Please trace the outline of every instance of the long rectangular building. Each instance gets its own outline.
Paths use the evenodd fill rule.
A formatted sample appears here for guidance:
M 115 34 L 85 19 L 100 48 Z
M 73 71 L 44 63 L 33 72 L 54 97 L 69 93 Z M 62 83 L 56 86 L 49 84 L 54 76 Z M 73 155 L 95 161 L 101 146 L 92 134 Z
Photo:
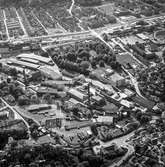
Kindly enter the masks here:
M 9 60 L 11 61 L 7 62 L 7 64 L 21 67 L 23 68 L 23 67 L 34 70 L 37 70 L 40 66 L 35 64 L 26 62 L 13 59 L 14 60 Z
M 88 96 L 75 89 L 71 88 L 68 92 L 69 95 L 73 98 L 74 98 L 79 101 L 84 102 L 86 99 L 87 101 Z
M 22 58 L 26 58 L 36 60 L 46 64 L 53 65 L 53 63 L 51 59 L 46 57 L 40 56 L 33 54 L 21 54 L 19 55 L 15 58 L 21 59 Z

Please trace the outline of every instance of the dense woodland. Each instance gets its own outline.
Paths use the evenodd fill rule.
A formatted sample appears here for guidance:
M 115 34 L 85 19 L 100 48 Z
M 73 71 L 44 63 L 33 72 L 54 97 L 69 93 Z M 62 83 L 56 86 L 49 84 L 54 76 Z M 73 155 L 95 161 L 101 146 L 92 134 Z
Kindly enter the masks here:
M 113 162 L 111 160 L 124 155 L 126 152 L 126 150 L 121 148 L 122 149 L 118 149 L 114 152 L 113 150 L 110 154 L 108 152 L 104 152 L 104 156 L 101 156 L 92 154 L 92 150 L 86 150 L 81 148 L 77 150 L 68 149 L 68 150 L 65 149 L 59 146 L 55 147 L 48 144 L 32 146 L 25 145 L 27 144 L 22 141 L 23 142 L 18 142 L 14 140 L 7 146 L 6 147 L 6 155 L 0 157 L 0 166 L 2 167 L 11 166 L 16 167 L 17 165 L 23 167 L 76 167 L 107 167 L 109 163 Z

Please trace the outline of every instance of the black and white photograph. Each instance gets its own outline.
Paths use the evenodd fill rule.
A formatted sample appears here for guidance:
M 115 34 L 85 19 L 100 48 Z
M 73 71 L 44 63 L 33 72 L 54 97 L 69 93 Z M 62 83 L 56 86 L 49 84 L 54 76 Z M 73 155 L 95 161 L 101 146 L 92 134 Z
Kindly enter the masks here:
M 0 0 L 0 167 L 165 167 L 165 0 Z

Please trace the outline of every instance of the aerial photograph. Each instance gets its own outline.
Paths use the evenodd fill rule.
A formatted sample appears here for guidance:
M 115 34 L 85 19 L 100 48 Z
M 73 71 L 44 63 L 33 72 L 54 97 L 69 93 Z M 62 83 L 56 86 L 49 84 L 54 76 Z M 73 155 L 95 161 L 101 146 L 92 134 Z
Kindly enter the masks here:
M 165 0 L 0 0 L 0 167 L 165 167 Z

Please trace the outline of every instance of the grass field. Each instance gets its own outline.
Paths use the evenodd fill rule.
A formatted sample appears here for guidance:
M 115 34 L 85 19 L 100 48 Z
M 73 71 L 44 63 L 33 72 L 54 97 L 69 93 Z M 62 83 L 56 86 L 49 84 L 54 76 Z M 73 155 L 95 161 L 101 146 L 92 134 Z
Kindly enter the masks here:
M 123 55 L 117 54 L 117 58 L 116 56 L 118 62 L 119 62 L 123 65 L 128 64 L 126 63 L 134 64 L 139 66 L 140 64 L 132 57 L 130 56 L 132 55 L 125 53 L 127 54 L 121 54 Z

